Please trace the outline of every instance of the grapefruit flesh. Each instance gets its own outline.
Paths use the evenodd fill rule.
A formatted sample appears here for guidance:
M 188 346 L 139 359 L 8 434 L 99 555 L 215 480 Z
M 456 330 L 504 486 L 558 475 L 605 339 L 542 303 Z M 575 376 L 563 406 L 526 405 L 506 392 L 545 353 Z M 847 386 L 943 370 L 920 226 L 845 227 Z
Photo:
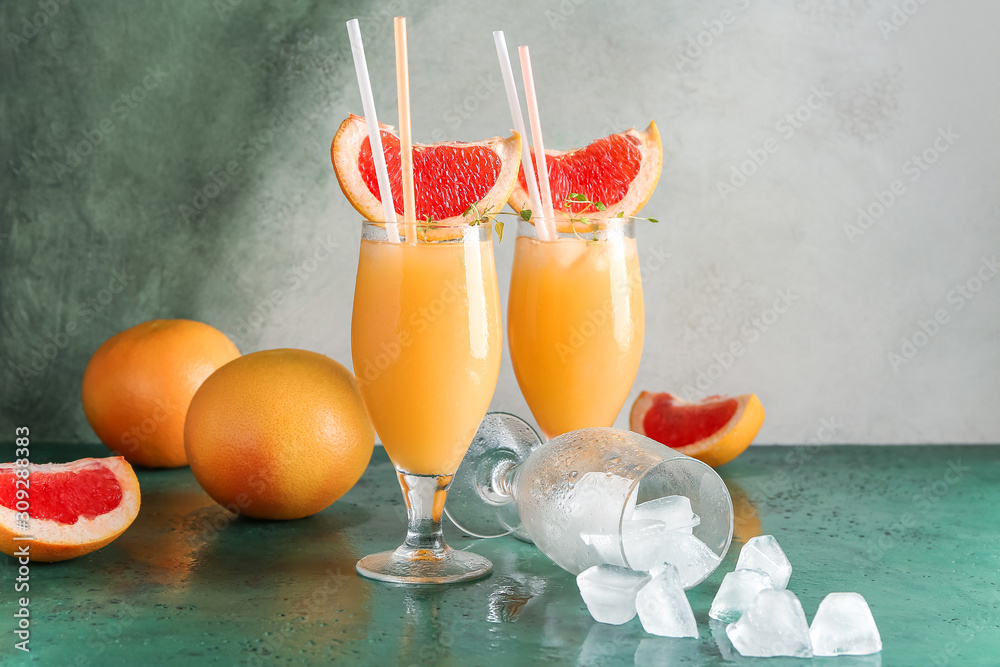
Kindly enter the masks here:
M 122 489 L 115 474 L 103 464 L 95 463 L 75 470 L 34 475 L 29 478 L 31 499 L 29 515 L 33 519 L 51 521 L 66 525 L 76 524 L 81 517 L 91 518 L 108 513 L 120 505 L 122 498 Z M 12 468 L 0 470 L 0 505 L 11 510 L 16 508 L 15 472 Z
M 414 184 L 416 206 L 415 219 L 419 221 L 430 219 L 439 224 L 466 220 L 465 212 L 471 204 L 478 203 L 480 210 L 499 211 L 507 201 L 514 186 L 520 162 L 520 138 L 515 132 L 508 138 L 495 137 L 476 142 L 445 142 L 427 145 L 413 144 Z M 338 181 L 345 195 L 351 203 L 366 219 L 377 221 L 384 217 L 370 143 L 364 118 L 351 114 L 340 126 L 331 144 L 331 157 Z M 381 125 L 381 136 L 393 197 L 393 204 L 397 214 L 402 215 L 402 178 L 399 141 L 391 126 Z
M 417 219 L 425 219 L 428 215 L 434 220 L 442 220 L 463 214 L 469 203 L 483 199 L 498 179 L 502 166 L 501 157 L 493 150 L 479 144 L 465 147 L 450 146 L 428 147 L 416 147 L 413 152 Z M 383 130 L 381 134 L 393 196 L 394 207 L 398 215 L 403 215 L 402 180 L 399 141 L 392 133 Z M 366 136 L 358 156 L 358 166 L 369 192 L 381 201 L 370 141 Z M 455 174 L 466 174 L 467 178 L 455 178 Z
M 28 546 L 30 560 L 46 562 L 65 560 L 92 552 L 108 544 L 122 534 L 137 516 L 140 505 L 140 488 L 132 468 L 122 456 L 98 459 L 88 458 L 65 464 L 29 464 L 27 479 L 20 477 L 13 463 L 0 464 L 0 551 L 12 555 L 21 547 Z M 24 502 L 28 504 L 26 525 L 20 520 Z M 31 540 L 17 540 L 13 538 L 26 535 Z
M 582 215 L 597 219 L 615 217 L 621 214 L 626 217 L 635 215 L 645 204 L 655 189 L 662 167 L 662 149 L 660 137 L 654 121 L 648 128 L 640 132 L 633 129 L 596 140 L 586 147 L 568 151 L 546 150 L 546 163 L 555 216 L 565 218 Z M 524 172 L 521 168 L 509 202 L 515 210 L 531 207 Z M 588 202 L 569 202 L 568 197 L 575 194 L 583 194 Z M 604 211 L 600 211 L 589 202 L 600 202 L 606 207 Z M 532 159 L 538 175 L 537 164 L 532 151 Z
M 630 415 L 630 429 L 715 467 L 733 460 L 749 446 L 759 431 L 764 419 L 764 411 L 757 397 L 751 394 L 734 397 L 712 396 L 700 402 L 688 402 L 665 392 L 655 394 L 643 390 L 633 405 Z

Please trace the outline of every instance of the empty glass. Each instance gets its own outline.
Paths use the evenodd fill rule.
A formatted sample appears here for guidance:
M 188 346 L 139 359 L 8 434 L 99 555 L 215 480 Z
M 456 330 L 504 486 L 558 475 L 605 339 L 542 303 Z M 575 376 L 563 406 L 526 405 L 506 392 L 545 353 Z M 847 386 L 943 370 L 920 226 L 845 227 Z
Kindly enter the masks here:
M 637 433 L 610 428 L 585 428 L 561 435 L 543 444 L 525 421 L 507 413 L 487 414 L 453 482 L 446 513 L 457 526 L 471 535 L 493 538 L 523 528 L 523 532 L 554 562 L 574 575 L 596 564 L 609 563 L 642 569 L 633 552 L 627 551 L 622 531 L 636 505 L 668 496 L 686 496 L 701 523 L 686 528 L 720 558 L 726 554 L 733 534 L 733 506 L 726 484 L 711 467 Z M 688 587 L 709 576 L 710 569 Z

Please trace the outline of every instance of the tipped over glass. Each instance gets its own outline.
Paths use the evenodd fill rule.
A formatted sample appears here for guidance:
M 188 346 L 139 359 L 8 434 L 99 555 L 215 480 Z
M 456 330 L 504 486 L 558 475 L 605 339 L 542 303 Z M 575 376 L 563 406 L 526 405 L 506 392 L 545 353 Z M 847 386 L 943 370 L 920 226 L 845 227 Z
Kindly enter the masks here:
M 696 519 L 681 527 L 680 533 L 696 537 L 711 552 L 709 566 L 684 585 L 687 589 L 707 578 L 727 551 L 733 534 L 733 506 L 726 484 L 710 466 L 637 433 L 610 428 L 587 428 L 565 433 L 543 444 L 530 426 L 517 417 L 506 413 L 488 413 L 484 419 L 452 485 L 446 514 L 463 532 L 480 537 L 496 537 L 520 530 L 559 566 L 575 575 L 594 565 L 609 563 L 641 570 L 649 569 L 638 550 L 629 547 L 630 531 L 644 521 L 632 518 L 636 507 L 669 496 L 686 496 Z

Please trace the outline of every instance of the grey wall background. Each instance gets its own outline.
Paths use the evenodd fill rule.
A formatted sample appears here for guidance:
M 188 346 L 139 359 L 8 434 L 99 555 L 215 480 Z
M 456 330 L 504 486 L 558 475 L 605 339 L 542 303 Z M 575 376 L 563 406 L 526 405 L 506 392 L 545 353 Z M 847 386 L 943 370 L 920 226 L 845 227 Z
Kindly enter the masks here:
M 80 409 L 79 382 L 90 353 L 110 335 L 149 318 L 182 317 L 204 320 L 230 334 L 243 352 L 286 346 L 320 351 L 350 366 L 349 328 L 359 232 L 357 217 L 339 190 L 329 159 L 329 141 L 343 117 L 361 109 L 343 22 L 360 17 L 382 120 L 396 122 L 391 16 L 408 15 L 414 135 L 417 140 L 474 139 L 506 133 L 510 122 L 490 33 L 503 27 L 510 45 L 530 44 L 548 144 L 566 149 L 655 118 L 662 132 L 665 158 L 660 186 L 645 211 L 663 222 L 640 228 L 648 315 L 643 365 L 634 388 L 688 393 L 758 393 L 769 415 L 759 442 L 1000 442 L 1000 317 L 1000 280 L 990 265 L 1000 251 L 1000 40 L 1000 4 L 987 0 L 680 0 L 616 3 L 588 0 L 484 2 L 208 2 L 17 0 L 2 3 L 0 226 L 0 438 L 27 423 L 38 440 L 96 441 Z M 506 358 L 492 407 L 529 416 Z M 506 293 L 513 243 L 499 246 L 500 291 Z M 240 172 L 230 179 L 212 177 L 232 161 Z M 727 359 L 732 342 L 742 342 L 744 354 Z M 877 214 L 859 224 L 859 207 Z

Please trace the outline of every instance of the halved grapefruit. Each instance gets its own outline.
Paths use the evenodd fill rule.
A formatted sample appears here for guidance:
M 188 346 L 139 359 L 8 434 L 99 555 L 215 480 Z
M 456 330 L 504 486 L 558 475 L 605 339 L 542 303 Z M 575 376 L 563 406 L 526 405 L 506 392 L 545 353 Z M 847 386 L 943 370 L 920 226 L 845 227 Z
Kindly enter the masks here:
M 687 402 L 668 393 L 654 393 L 642 391 L 633 405 L 630 414 L 630 429 L 715 467 L 720 466 L 736 458 L 748 447 L 756 436 L 765 418 L 765 413 L 756 395 L 752 394 L 730 397 L 712 396 L 700 402 Z
M 476 142 L 445 142 L 429 145 L 413 144 L 414 184 L 416 207 L 415 217 L 419 221 L 429 219 L 439 223 L 455 222 L 467 218 L 463 214 L 471 204 L 478 203 L 480 211 L 498 212 L 508 200 L 520 165 L 520 138 L 516 132 L 507 138 L 495 137 Z M 351 114 L 340 126 L 331 144 L 331 159 L 341 188 L 352 205 L 368 220 L 381 220 L 384 216 L 365 118 Z M 394 207 L 398 215 L 403 214 L 399 140 L 391 126 L 381 125 L 381 135 L 393 196 Z
M 553 205 L 557 219 L 584 216 L 593 219 L 633 216 L 641 210 L 655 190 L 662 168 L 662 147 L 659 132 L 654 121 L 640 133 L 635 128 L 597 140 L 585 147 L 568 151 L 546 150 L 546 163 Z M 516 211 L 531 207 L 524 170 L 519 168 L 518 178 L 508 201 Z M 570 195 L 584 195 L 588 203 L 568 202 Z M 598 210 L 591 202 L 601 202 L 605 210 Z
M 137 516 L 140 505 L 140 487 L 132 468 L 123 457 L 87 458 L 64 464 L 29 464 L 27 479 L 13 463 L 0 464 L 0 551 L 10 555 L 27 544 L 31 561 L 53 562 L 70 559 L 95 551 L 110 543 L 125 531 Z M 27 511 L 28 521 L 24 522 L 20 511 Z M 30 540 L 14 539 L 21 536 L 30 536 Z

